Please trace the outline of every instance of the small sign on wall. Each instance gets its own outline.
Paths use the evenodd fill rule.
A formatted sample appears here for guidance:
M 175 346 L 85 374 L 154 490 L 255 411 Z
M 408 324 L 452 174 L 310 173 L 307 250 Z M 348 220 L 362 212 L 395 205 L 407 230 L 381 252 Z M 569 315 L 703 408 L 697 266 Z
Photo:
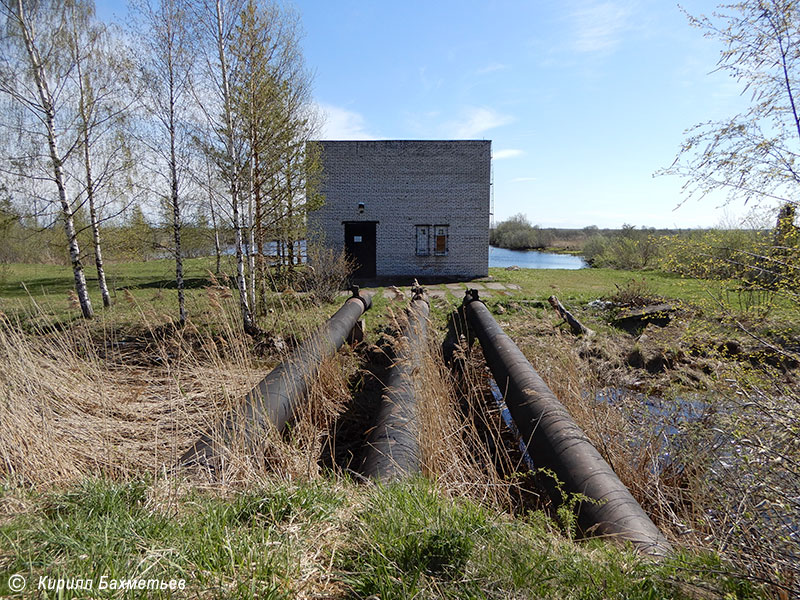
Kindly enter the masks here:
M 358 235 L 357 235 L 355 236 L 354 236 L 353 240 L 355 243 L 362 242 L 362 236 Z
M 425 225 L 416 225 L 416 256 L 429 256 L 429 226 Z

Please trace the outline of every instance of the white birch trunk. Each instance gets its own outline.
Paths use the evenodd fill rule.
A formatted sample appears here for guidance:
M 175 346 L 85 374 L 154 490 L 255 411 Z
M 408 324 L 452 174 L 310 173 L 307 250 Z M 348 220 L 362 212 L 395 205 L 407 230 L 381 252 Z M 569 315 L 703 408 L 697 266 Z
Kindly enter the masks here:
M 103 306 L 107 308 L 111 306 L 110 296 L 106 280 L 102 255 L 99 222 L 95 200 L 95 184 L 92 173 L 91 162 L 89 132 L 89 117 L 87 113 L 85 85 L 79 55 L 78 43 L 75 39 L 76 66 L 78 74 L 80 97 L 80 111 L 83 139 L 83 153 L 86 184 L 86 191 L 90 215 L 90 224 L 92 232 L 96 268 L 98 277 L 98 282 L 102 298 Z
M 216 263 L 216 267 L 215 274 L 219 275 L 221 266 L 221 250 L 218 227 L 217 224 L 216 211 L 214 205 L 214 200 L 212 188 L 212 181 L 210 172 L 209 170 L 207 179 L 208 187 L 209 203 L 214 239 Z
M 48 146 L 53 169 L 54 180 L 58 190 L 58 196 L 64 220 L 64 225 L 74 277 L 76 291 L 84 318 L 92 318 L 94 313 L 88 293 L 83 266 L 80 259 L 80 251 L 73 219 L 73 215 L 67 198 L 63 162 L 58 149 L 58 139 L 55 126 L 55 114 L 54 105 L 45 74 L 37 49 L 34 43 L 32 32 L 27 22 L 22 0 L 17 0 L 17 15 L 21 31 L 31 66 L 31 71 L 35 81 L 47 132 Z
M 92 178 L 90 155 L 88 147 L 88 133 L 84 131 L 85 135 L 84 143 L 85 147 L 84 154 L 87 191 L 87 196 L 89 205 L 91 229 L 92 229 L 95 262 L 98 278 L 98 282 L 102 298 L 103 306 L 107 308 L 111 306 L 110 294 L 107 285 L 101 248 L 101 240 L 99 226 L 99 221 L 96 208 L 94 190 L 94 182 Z
M 237 266 L 237 284 L 239 288 L 240 303 L 244 328 L 247 333 L 252 333 L 256 331 L 248 298 L 241 223 L 238 172 L 238 155 L 235 144 L 231 99 L 228 77 L 223 23 L 222 16 L 222 0 L 216 0 L 216 10 L 217 24 L 216 39 L 220 65 L 221 85 L 223 97 L 223 110 L 225 122 L 226 149 L 231 166 L 230 181 L 230 188 L 232 211 L 232 217 L 235 239 Z

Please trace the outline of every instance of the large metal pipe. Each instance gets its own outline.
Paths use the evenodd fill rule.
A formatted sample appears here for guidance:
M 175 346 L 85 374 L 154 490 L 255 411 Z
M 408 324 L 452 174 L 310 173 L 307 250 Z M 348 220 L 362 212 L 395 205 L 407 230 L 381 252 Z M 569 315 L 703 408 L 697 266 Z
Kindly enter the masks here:
M 307 397 L 310 386 L 317 376 L 321 362 L 334 355 L 348 337 L 363 313 L 371 307 L 372 294 L 361 292 L 354 286 L 352 296 L 323 326 L 300 345 L 298 349 L 285 359 L 248 393 L 242 405 L 233 410 L 213 428 L 204 434 L 180 459 L 180 465 L 199 464 L 210 467 L 221 450 L 233 443 L 250 445 L 261 437 L 271 426 L 282 432 L 300 403 Z
M 537 466 L 551 470 L 561 483 L 561 490 L 551 481 L 550 492 L 554 502 L 560 502 L 562 494 L 582 494 L 590 500 L 577 503 L 578 522 L 583 532 L 629 540 L 641 553 L 663 555 L 672 550 L 669 543 L 572 418 L 567 410 L 557 399 L 510 337 L 504 332 L 478 297 L 478 290 L 469 290 L 463 302 L 469 325 L 478 337 L 485 358 L 504 397 L 512 417 L 533 461 Z
M 387 481 L 420 472 L 419 425 L 417 394 L 419 389 L 419 375 L 422 369 L 427 346 L 427 326 L 429 305 L 422 288 L 416 288 L 407 313 L 407 322 L 401 333 L 394 362 L 381 400 L 381 404 L 375 424 L 368 436 L 363 472 L 367 477 Z

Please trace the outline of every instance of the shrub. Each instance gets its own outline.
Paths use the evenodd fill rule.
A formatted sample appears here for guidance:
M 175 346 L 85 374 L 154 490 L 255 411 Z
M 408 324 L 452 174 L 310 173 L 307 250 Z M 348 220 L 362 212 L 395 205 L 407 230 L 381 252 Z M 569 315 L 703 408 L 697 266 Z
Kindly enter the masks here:
M 622 285 L 615 284 L 616 292 L 611 296 L 611 300 L 617 304 L 625 306 L 644 306 L 659 301 L 659 299 L 650 285 L 645 279 L 638 280 L 632 279 Z
M 654 267 L 660 252 L 659 239 L 652 230 L 638 229 L 630 225 L 623 225 L 620 231 L 611 235 L 596 235 L 591 237 L 584 246 L 584 257 L 592 266 L 631 270 L 640 270 Z
M 355 269 L 353 262 L 344 251 L 336 251 L 318 244 L 310 244 L 307 249 L 308 265 L 303 277 L 302 285 L 305 290 L 311 292 L 318 302 L 330 302 L 334 301 L 339 291 L 345 288 L 348 280 Z
M 526 216 L 522 214 L 517 214 L 506 221 L 499 223 L 490 233 L 490 244 L 497 247 L 520 250 L 527 249 L 546 248 L 553 240 L 553 232 L 549 230 L 541 230 L 538 225 L 531 225 Z

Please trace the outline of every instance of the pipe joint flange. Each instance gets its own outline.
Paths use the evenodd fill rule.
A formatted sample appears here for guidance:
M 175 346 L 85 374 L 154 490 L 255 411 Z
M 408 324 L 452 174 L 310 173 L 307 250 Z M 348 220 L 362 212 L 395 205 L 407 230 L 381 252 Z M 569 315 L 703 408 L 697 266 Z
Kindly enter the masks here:
M 365 312 L 371 308 L 372 301 L 372 297 L 370 293 L 362 294 L 358 285 L 352 285 L 351 288 L 351 292 L 352 294 L 350 299 L 356 299 L 360 300 L 364 307 L 362 312 Z
M 470 304 L 472 302 L 482 302 L 479 296 L 479 291 L 476 289 L 467 289 L 462 303 L 464 305 Z
M 421 300 L 427 302 L 427 296 L 426 289 L 419 285 L 415 285 L 411 287 L 412 298 L 412 302 L 416 300 Z

